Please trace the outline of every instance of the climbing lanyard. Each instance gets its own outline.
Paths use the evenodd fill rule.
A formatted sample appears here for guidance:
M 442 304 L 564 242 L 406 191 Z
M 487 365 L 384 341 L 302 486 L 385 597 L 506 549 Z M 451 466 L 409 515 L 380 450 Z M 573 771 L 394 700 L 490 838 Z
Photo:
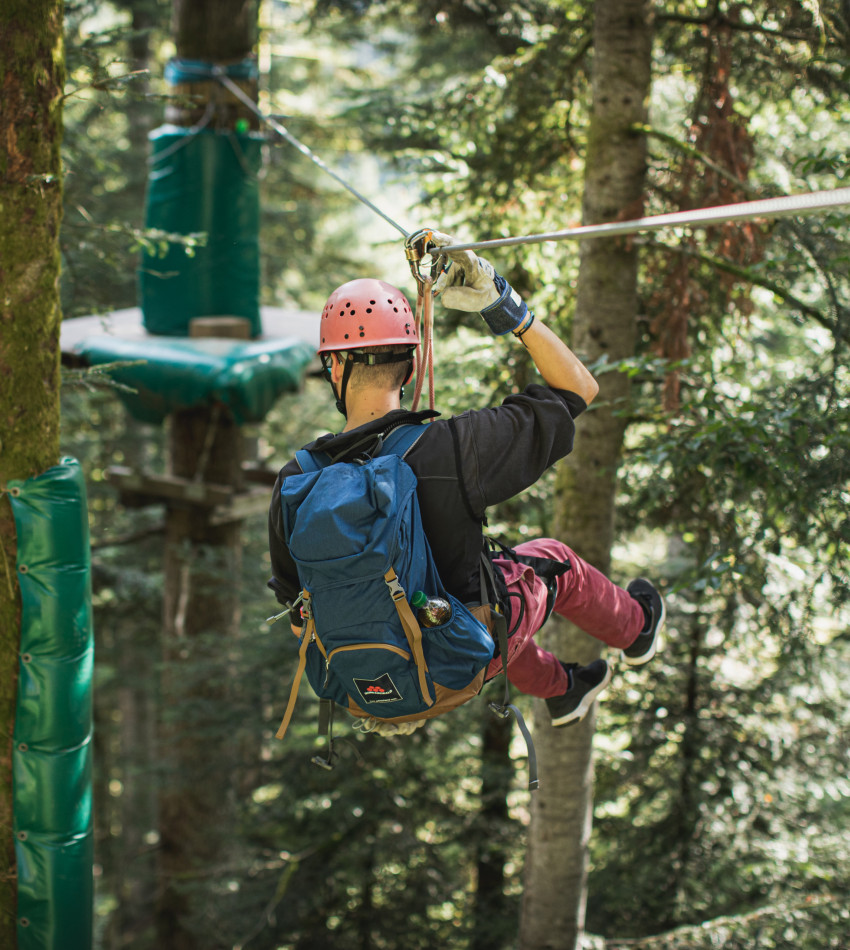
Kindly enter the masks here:
M 417 410 L 426 372 L 428 377 L 429 389 L 429 408 L 434 410 L 433 326 L 433 294 L 431 289 L 440 267 L 441 257 L 431 252 L 431 240 L 433 232 L 428 229 L 422 229 L 407 236 L 405 242 L 405 252 L 412 274 L 417 286 L 417 304 L 416 311 L 417 327 L 420 331 L 420 345 L 417 349 L 416 382 L 412 409 Z M 428 267 L 428 273 L 423 273 L 424 267 Z

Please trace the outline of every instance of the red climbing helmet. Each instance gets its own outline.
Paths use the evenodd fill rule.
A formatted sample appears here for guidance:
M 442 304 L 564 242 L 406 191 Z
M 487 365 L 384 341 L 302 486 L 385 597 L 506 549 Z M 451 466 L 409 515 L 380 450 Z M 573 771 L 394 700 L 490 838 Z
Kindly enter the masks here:
M 363 278 L 350 281 L 337 288 L 328 299 L 321 315 L 319 354 L 381 345 L 398 344 L 419 344 L 415 315 L 402 291 L 388 283 L 378 279 Z

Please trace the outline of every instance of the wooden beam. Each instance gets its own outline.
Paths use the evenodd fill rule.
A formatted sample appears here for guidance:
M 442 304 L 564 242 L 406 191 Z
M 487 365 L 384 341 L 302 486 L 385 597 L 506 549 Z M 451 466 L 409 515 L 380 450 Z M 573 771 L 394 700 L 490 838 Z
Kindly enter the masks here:
M 130 507 L 138 507 L 150 504 L 169 502 L 177 502 L 188 505 L 212 508 L 222 505 L 229 505 L 235 494 L 234 488 L 225 485 L 196 481 L 175 475 L 165 475 L 137 472 L 123 466 L 112 466 L 106 470 L 107 480 L 116 487 L 121 496 L 122 502 Z

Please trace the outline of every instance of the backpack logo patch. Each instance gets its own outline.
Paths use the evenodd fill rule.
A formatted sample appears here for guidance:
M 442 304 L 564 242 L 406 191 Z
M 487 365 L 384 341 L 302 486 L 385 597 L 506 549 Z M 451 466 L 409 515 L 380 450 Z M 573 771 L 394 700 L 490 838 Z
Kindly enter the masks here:
M 370 704 L 377 703 L 399 701 L 403 699 L 402 695 L 393 682 L 389 674 L 386 673 L 375 679 L 369 679 L 353 678 L 354 682 L 364 703 Z

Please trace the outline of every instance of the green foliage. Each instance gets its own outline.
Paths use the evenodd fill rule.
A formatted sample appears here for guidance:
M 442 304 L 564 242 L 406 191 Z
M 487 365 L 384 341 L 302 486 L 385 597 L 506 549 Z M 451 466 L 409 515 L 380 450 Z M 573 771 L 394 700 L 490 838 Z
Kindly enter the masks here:
M 670 597 L 669 645 L 648 669 L 620 674 L 600 710 L 588 926 L 614 947 L 669 948 L 839 948 L 847 932 L 847 685 L 838 672 L 846 665 L 849 435 L 847 216 L 844 209 L 813 217 L 784 220 L 737 233 L 664 234 L 643 247 L 641 349 L 634 361 L 595 370 L 629 373 L 636 390 L 621 478 L 617 573 L 661 573 Z M 399 947 L 474 947 L 476 855 L 500 844 L 506 856 L 501 943 L 514 947 L 527 801 L 518 760 L 505 817 L 485 825 L 480 810 L 481 723 L 475 703 L 405 741 L 358 735 L 340 724 L 342 762 L 333 774 L 313 768 L 315 706 L 304 692 L 286 745 L 270 738 L 288 694 L 293 642 L 283 624 L 265 625 L 274 600 L 264 589 L 268 560 L 261 516 L 245 527 L 243 638 L 185 675 L 230 686 L 224 709 L 193 702 L 174 710 L 214 759 L 240 749 L 230 782 L 239 806 L 233 856 L 209 878 L 196 881 L 228 947 Z M 266 79 L 273 109 L 289 129 L 406 226 L 431 225 L 480 239 L 553 230 L 579 221 L 592 3 L 318 3 L 311 26 L 299 8 L 276 6 L 263 40 L 273 54 Z M 839 133 L 847 118 L 847 22 L 841 4 L 684 4 L 658 3 L 648 211 L 843 185 L 847 154 Z M 101 945 L 157 946 L 151 927 L 157 841 L 155 794 L 162 775 L 146 723 L 158 716 L 161 509 L 124 509 L 105 480 L 110 463 L 164 470 L 163 435 L 117 415 L 113 395 L 76 386 L 65 394 L 63 448 L 81 459 L 89 476 L 98 644 L 98 848 Z M 68 3 L 67 191 L 64 236 L 66 313 L 81 314 L 134 305 L 139 243 L 174 237 L 143 232 L 146 133 L 161 117 L 167 5 Z M 411 286 L 398 241 L 288 145 L 270 143 L 263 187 L 263 302 L 318 308 L 333 285 L 368 272 Z M 525 351 L 484 335 L 477 319 L 437 310 L 437 408 L 446 413 L 493 400 L 534 378 Z M 547 321 L 566 331 L 578 264 L 577 246 L 547 244 L 500 250 L 493 261 Z M 283 400 L 260 430 L 261 457 L 275 467 L 301 445 L 341 425 L 324 381 L 309 379 L 303 394 Z M 549 479 L 491 513 L 491 531 L 514 540 L 547 534 L 553 506 Z M 662 355 L 659 340 L 670 314 L 679 315 L 683 353 Z M 727 70 L 725 111 L 711 109 L 718 62 Z M 665 411 L 661 392 L 672 371 L 678 375 L 678 407 Z M 141 39 L 152 70 L 149 79 L 137 74 Z
M 167 26 L 167 11 L 160 4 L 158 23 L 153 10 L 149 29 L 134 31 L 132 11 L 120 5 L 77 0 L 66 4 L 67 79 L 63 155 L 65 170 L 65 216 L 62 235 L 63 272 L 62 287 L 63 310 L 66 316 L 84 315 L 135 305 L 138 249 L 143 239 L 144 201 L 146 181 L 147 133 L 154 125 L 161 105 L 151 97 L 147 67 L 157 69 L 156 51 Z

